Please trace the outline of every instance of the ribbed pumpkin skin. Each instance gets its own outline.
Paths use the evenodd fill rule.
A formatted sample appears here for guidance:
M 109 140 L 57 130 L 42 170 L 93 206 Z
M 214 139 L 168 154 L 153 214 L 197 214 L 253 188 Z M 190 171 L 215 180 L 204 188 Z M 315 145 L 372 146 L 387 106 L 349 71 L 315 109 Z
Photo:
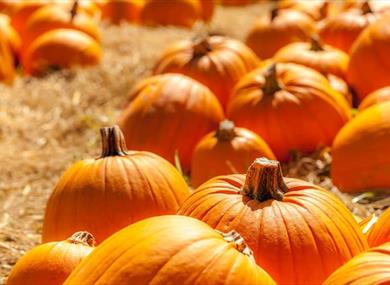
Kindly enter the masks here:
M 191 181 L 193 187 L 197 187 L 201 184 L 214 177 L 221 175 L 240 173 L 245 173 L 255 158 L 260 157 L 266 157 L 270 159 L 276 159 L 266 142 L 254 133 L 246 129 L 236 127 L 234 130 L 234 137 L 230 140 L 226 140 L 218 139 L 217 135 L 215 131 L 205 136 L 197 145 L 194 151 L 192 164 L 191 167 Z
M 381 246 L 371 249 L 354 257 L 344 265 L 334 272 L 322 285 L 335 285 L 333 284 L 342 285 L 385 285 L 390 284 L 390 243 L 386 243 Z
M 135 23 L 139 21 L 139 16 L 144 3 L 143 0 L 108 0 L 103 4 L 101 8 L 102 12 L 102 18 L 107 20 L 114 24 L 120 24 L 120 22 L 124 21 L 128 22 Z
M 323 74 L 332 74 L 337 76 L 343 79 L 345 79 L 349 61 L 348 55 L 340 50 L 334 48 L 328 45 L 322 45 L 322 50 L 312 50 L 312 44 L 308 43 L 292 43 L 282 48 L 276 53 L 274 57 L 275 61 L 279 62 L 294 63 L 303 65 L 314 69 L 318 71 Z
M 340 130 L 335 139 L 332 148 L 332 161 L 331 176 L 334 184 L 343 192 L 360 192 L 368 190 L 381 190 L 390 189 L 390 178 L 389 174 L 390 168 L 390 151 L 389 147 L 390 141 L 390 102 L 386 102 L 371 107 L 360 113 Z
M 307 153 L 314 152 L 320 145 L 331 145 L 333 140 L 337 133 L 350 117 L 350 108 L 344 97 L 333 89 L 326 78 L 316 71 L 306 67 L 290 63 L 277 63 L 277 79 L 281 85 L 281 89 L 273 94 L 265 95 L 262 89 L 265 85 L 265 74 L 270 65 L 259 68 L 242 78 L 235 88 L 229 101 L 227 111 L 227 118 L 235 122 L 237 126 L 246 128 L 260 135 L 268 144 L 278 159 L 282 161 L 288 160 L 290 151 L 295 150 Z
M 223 111 L 217 99 L 209 89 L 189 77 L 178 74 L 162 74 L 143 80 L 134 88 L 130 95 L 130 102 L 119 117 L 119 124 L 125 136 L 128 147 L 135 150 L 148 150 L 161 156 L 173 163 L 176 151 L 178 152 L 181 164 L 187 171 L 190 167 L 192 153 L 198 141 L 205 135 L 217 127 L 219 122 L 223 119 Z
M 370 230 L 367 237 L 369 245 L 370 247 L 378 246 L 387 242 L 390 242 L 390 208 L 388 208 L 379 218 L 377 221 Z
M 384 87 L 374 91 L 366 96 L 358 107 L 360 112 L 374 105 L 388 101 L 390 101 L 390 86 L 386 87 Z
M 52 242 L 40 245 L 27 252 L 16 264 L 13 268 L 9 276 L 6 284 L 9 285 L 33 284 L 46 285 L 62 285 L 65 280 L 79 263 L 94 250 L 93 244 L 90 245 L 74 241 L 68 240 Z
M 26 49 L 32 41 L 44 33 L 57 29 L 72 29 L 80 31 L 90 36 L 98 42 L 100 42 L 100 33 L 95 21 L 91 17 L 91 16 L 82 11 L 78 12 L 72 19 L 70 11 L 64 9 L 64 7 L 56 5 L 51 5 L 39 9 L 33 13 L 25 24 L 22 36 L 24 49 Z
M 232 243 L 226 242 L 221 235 L 202 222 L 188 217 L 172 216 L 162 216 L 143 220 L 120 231 L 112 236 L 103 243 L 83 262 L 73 272 L 63 285 L 96 284 L 135 284 L 139 285 L 146 284 L 162 285 L 169 284 L 203 284 L 217 285 L 256 284 L 276 284 L 269 275 L 259 267 L 247 256 L 239 252 Z
M 362 32 L 352 47 L 350 53 L 350 62 L 347 74 L 347 79 L 349 83 L 355 90 L 360 101 L 371 92 L 375 91 L 377 89 L 390 85 L 390 60 L 388 47 L 390 46 L 390 29 L 388 29 L 390 22 L 390 15 L 386 14 L 379 19 Z
M 20 52 L 21 44 L 21 40 L 19 35 L 13 27 L 11 26 L 10 19 L 7 15 L 1 14 L 0 15 L 0 33 L 4 38 L 6 42 L 9 46 L 13 55 L 14 58 L 18 58 Z
M 154 69 L 154 74 L 169 73 L 180 73 L 191 77 L 205 85 L 216 95 L 222 106 L 225 106 L 231 92 L 234 86 L 245 74 L 254 69 L 259 65 L 259 61 L 256 55 L 244 44 L 239 41 L 225 37 L 217 36 L 211 36 L 204 39 L 199 43 L 189 40 L 180 41 L 168 47 L 158 61 Z
M 145 0 L 145 3 L 141 12 L 140 15 L 141 22 L 146 25 L 154 26 L 161 25 L 168 25 L 181 26 L 190 28 L 196 21 L 202 17 L 202 11 L 201 5 L 198 0 L 172 0 L 168 1 L 154 0 Z
M 33 41 L 23 56 L 22 60 L 25 72 L 31 75 L 38 75 L 45 72 L 49 68 L 53 66 L 63 68 L 69 68 L 73 66 L 86 66 L 95 65 L 99 63 L 101 56 L 101 49 L 99 45 L 94 39 L 82 32 L 70 29 L 56 29 L 43 34 Z
M 258 20 L 254 25 L 246 39 L 246 44 L 262 59 L 270 58 L 281 48 L 292 42 L 306 41 L 315 30 L 315 26 L 313 20 L 308 16 L 300 12 L 292 10 L 281 10 L 272 21 L 270 16 L 266 16 Z
M 269 273 L 278 284 L 320 284 L 327 276 L 353 256 L 361 252 L 367 248 L 367 243 L 356 222 L 346 207 L 332 194 L 321 188 L 297 179 L 284 179 L 288 189 L 284 196 L 282 201 L 271 199 L 261 202 L 247 196 L 241 192 L 245 179 L 245 175 L 229 175 L 214 178 L 203 184 L 187 199 L 179 209 L 178 214 L 185 215 L 200 219 L 216 229 L 224 232 L 234 229 L 242 236 L 248 245 L 253 250 L 257 264 Z

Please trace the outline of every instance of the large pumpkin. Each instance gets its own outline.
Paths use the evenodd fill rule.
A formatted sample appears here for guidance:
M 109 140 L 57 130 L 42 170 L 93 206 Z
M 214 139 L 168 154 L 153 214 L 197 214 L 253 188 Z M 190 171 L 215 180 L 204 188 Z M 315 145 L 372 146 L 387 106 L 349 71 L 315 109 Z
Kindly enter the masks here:
M 223 111 L 217 99 L 209 89 L 189 77 L 178 74 L 164 74 L 148 78 L 140 82 L 132 91 L 130 97 L 130 102 L 119 118 L 119 124 L 124 133 L 127 144 L 130 148 L 138 150 L 147 150 L 158 154 L 173 163 L 177 153 L 181 163 L 185 170 L 189 170 L 193 151 L 198 141 L 205 135 L 217 127 L 219 122 L 223 119 Z
M 217 130 L 212 132 L 207 135 L 199 142 L 194 150 L 191 168 L 191 178 L 192 186 L 197 187 L 204 182 L 216 176 L 237 173 L 244 173 L 256 157 L 266 157 L 273 160 L 275 157 L 267 144 L 258 136 L 254 133 L 246 129 L 235 127 L 234 123 L 225 119 L 220 124 Z
M 389 86 L 378 89 L 369 94 L 364 98 L 359 106 L 359 111 L 362 111 L 367 108 L 372 106 L 383 102 L 390 101 L 390 86 Z
M 290 43 L 295 42 L 306 41 L 315 30 L 315 26 L 313 20 L 307 15 L 295 10 L 280 10 L 274 9 L 269 16 L 262 17 L 255 23 L 247 37 L 246 44 L 262 59 L 270 58 L 281 48 Z
M 327 79 L 315 70 L 299 65 L 288 63 L 280 63 L 274 64 L 270 63 L 252 72 L 243 78 L 236 86 L 229 101 L 227 112 L 227 117 L 235 122 L 237 126 L 246 128 L 258 134 L 267 142 L 278 159 L 284 161 L 288 160 L 290 151 L 294 150 L 306 153 L 314 152 L 319 146 L 331 145 L 334 137 L 341 128 L 350 119 L 350 108 L 345 98 L 331 87 Z
M 78 266 L 65 282 L 64 285 L 95 284 L 135 284 L 139 285 L 148 284 L 161 285 L 165 284 L 202 285 L 271 284 L 275 284 L 271 277 L 254 262 L 251 251 L 246 245 L 244 241 L 236 232 L 224 233 L 217 232 L 198 220 L 186 217 L 172 215 L 151 218 L 141 221 L 126 228 L 113 235 L 102 244 L 83 262 Z
M 390 242 L 390 208 L 388 208 L 378 219 L 374 225 L 370 228 L 367 238 L 368 242 L 371 247 L 378 246 L 387 242 Z
M 69 68 L 75 66 L 86 66 L 95 65 L 99 63 L 101 56 L 101 49 L 98 43 L 93 38 L 82 32 L 71 29 L 56 29 L 45 33 L 34 40 L 30 45 L 23 55 L 22 61 L 25 73 L 32 75 L 39 75 L 51 68 Z
M 98 42 L 100 42 L 100 33 L 96 23 L 91 17 L 91 16 L 80 10 L 79 12 L 76 5 L 72 10 L 66 10 L 63 6 L 55 5 L 50 5 L 39 9 L 33 13 L 25 24 L 22 35 L 24 50 L 28 47 L 31 42 L 44 33 L 57 29 L 72 29 L 80 31 L 90 36 Z
M 156 26 L 157 25 L 170 25 L 187 27 L 191 27 L 198 19 L 202 18 L 202 8 L 199 0 L 172 0 L 168 1 L 154 0 L 145 0 L 143 8 L 140 15 L 141 22 L 146 25 Z
M 95 241 L 93 236 L 87 232 L 77 232 L 67 239 L 62 241 L 56 241 L 40 245 L 27 252 L 14 266 L 9 276 L 6 284 L 9 285 L 33 284 L 46 285 L 62 285 L 65 280 L 79 263 L 94 250 L 94 245 Z
M 275 61 L 280 62 L 288 62 L 300 64 L 314 69 L 325 75 L 332 74 L 344 79 L 345 79 L 349 61 L 348 55 L 342 51 L 327 45 L 322 45 L 318 38 L 316 36 L 312 36 L 311 43 L 293 43 L 284 47 L 277 52 L 274 57 Z
M 0 14 L 0 33 L 2 38 L 3 36 L 5 41 L 9 46 L 11 51 L 15 59 L 18 59 L 20 53 L 21 45 L 21 39 L 19 35 L 16 31 L 12 26 L 10 22 L 10 18 L 6 15 L 2 14 Z
M 225 37 L 219 36 L 209 36 L 200 39 L 186 40 L 177 42 L 168 47 L 158 61 L 154 69 L 155 74 L 171 72 L 176 73 L 181 73 L 191 77 L 209 87 L 219 100 L 224 107 L 234 86 L 244 75 L 258 66 L 259 62 L 255 54 L 244 44 L 239 41 Z
M 189 194 L 189 190 L 184 180 L 176 169 L 169 162 L 154 154 L 146 152 L 127 151 L 125 145 L 124 138 L 117 126 L 112 128 L 105 128 L 101 129 L 103 150 L 100 158 L 83 160 L 75 164 L 65 172 L 58 182 L 48 201 L 44 221 L 42 238 L 44 242 L 61 239 L 76 230 L 83 229 L 93 233 L 98 243 L 120 229 L 139 220 L 153 216 L 175 213 L 179 206 Z
M 336 284 L 339 285 L 383 285 L 390 284 L 390 242 L 369 250 L 356 256 L 338 269 L 322 284 L 324 285 L 332 285 Z
M 180 207 L 178 214 L 185 215 L 200 219 L 216 229 L 224 232 L 232 230 L 236 230 L 244 239 L 253 251 L 257 264 L 269 272 L 278 284 L 321 284 L 329 274 L 355 255 L 367 249 L 367 243 L 358 225 L 349 211 L 340 200 L 328 191 L 312 184 L 297 179 L 283 178 L 279 162 L 261 158 L 255 160 L 245 175 L 232 175 L 216 177 L 201 185 Z
M 333 182 L 341 191 L 348 192 L 359 192 L 369 190 L 374 191 L 379 190 L 390 191 L 390 148 L 388 147 L 390 143 L 390 102 L 385 102 L 371 107 L 360 113 L 340 130 L 335 139 L 332 148 L 332 168 L 331 174 Z
M 362 32 L 352 47 L 350 53 L 350 62 L 347 74 L 347 80 L 357 93 L 359 99 L 361 100 L 371 92 L 385 86 L 390 85 L 390 59 L 389 55 L 390 41 L 390 29 L 388 28 L 390 24 L 390 14 L 386 14 L 369 26 Z
M 10 46 L 7 40 L 4 36 L 5 35 L 0 34 L 0 83 L 3 82 L 9 84 L 13 82 L 15 75 L 15 70 L 13 57 L 11 53 Z
M 114 24 L 120 24 L 122 21 L 135 23 L 139 21 L 139 16 L 143 6 L 144 2 L 143 0 L 106 0 L 101 6 L 102 14 L 102 18 L 109 21 Z

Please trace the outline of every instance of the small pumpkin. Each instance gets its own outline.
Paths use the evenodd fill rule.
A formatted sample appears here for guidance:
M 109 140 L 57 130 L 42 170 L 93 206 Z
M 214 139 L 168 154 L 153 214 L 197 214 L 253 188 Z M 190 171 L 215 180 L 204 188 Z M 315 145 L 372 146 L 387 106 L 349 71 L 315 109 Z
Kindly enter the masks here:
M 332 272 L 355 255 L 367 249 L 367 242 L 353 216 L 341 201 L 327 190 L 301 180 L 282 177 L 280 162 L 261 158 L 255 160 L 248 170 L 246 174 L 221 176 L 212 179 L 201 185 L 180 207 L 178 214 L 190 216 L 205 222 L 213 228 L 224 232 L 234 230 L 241 235 L 253 251 L 257 264 L 268 272 L 278 284 L 320 284 Z
M 65 280 L 79 263 L 94 250 L 95 239 L 90 233 L 83 231 L 85 232 L 76 232 L 68 239 L 61 241 L 56 241 L 39 245 L 26 253 L 14 266 L 9 276 L 6 284 L 9 285 L 32 284 L 49 285 L 62 285 Z
M 313 0 L 309 1 L 295 0 L 278 0 L 278 9 L 291 9 L 299 11 L 304 13 L 314 19 L 312 20 L 318 21 L 330 16 L 336 13 L 336 8 L 333 2 L 328 0 Z
M 188 77 L 180 74 L 168 74 L 152 76 L 142 81 L 131 91 L 129 103 L 122 113 L 119 119 L 119 124 L 125 136 L 127 144 L 130 148 L 137 150 L 147 150 L 158 154 L 173 163 L 177 153 L 184 170 L 188 171 L 190 167 L 192 154 L 197 142 L 205 135 L 217 127 L 219 123 L 224 117 L 222 109 L 216 97 L 207 87 Z
M 85 229 L 94 233 L 97 243 L 99 243 L 115 232 L 130 224 L 148 217 L 175 213 L 179 206 L 189 194 L 189 190 L 184 180 L 176 169 L 165 160 L 154 154 L 147 152 L 127 151 L 122 133 L 120 131 L 118 126 L 101 129 L 102 141 L 102 153 L 99 158 L 83 160 L 75 164 L 63 174 L 52 193 L 47 204 L 44 221 L 42 238 L 44 242 L 61 239 L 77 229 Z
M 350 107 L 344 97 L 333 89 L 326 78 L 315 70 L 300 65 L 289 63 L 270 63 L 246 75 L 236 86 L 229 101 L 226 116 L 240 127 L 246 128 L 258 134 L 268 143 L 278 160 L 287 161 L 292 150 L 308 153 L 315 151 L 318 147 L 330 145 L 337 133 L 350 117 Z
M 329 276 L 323 285 L 332 285 L 336 284 L 341 285 L 359 285 L 363 284 L 368 285 L 377 285 L 381 284 L 384 285 L 390 283 L 390 242 L 371 249 L 354 257 Z
M 369 246 L 374 247 L 374 246 L 378 246 L 387 242 L 390 242 L 390 208 L 387 209 L 387 210 L 382 213 L 373 225 L 370 230 L 367 237 Z
M 241 236 L 235 232 L 221 233 L 214 230 L 204 223 L 192 218 L 172 215 L 150 218 L 129 226 L 115 234 L 98 247 L 87 259 L 78 266 L 65 282 L 64 285 L 81 284 L 135 284 L 139 285 L 153 284 L 157 285 L 168 284 L 198 285 L 209 284 L 222 285 L 251 284 L 275 284 L 272 278 L 254 262 L 251 251 L 246 245 Z
M 372 191 L 390 191 L 390 178 L 389 174 L 390 166 L 390 150 L 388 146 L 390 142 L 390 102 L 385 102 L 371 107 L 360 113 L 341 129 L 334 141 L 332 148 L 332 155 L 331 176 L 334 184 L 343 192 L 361 192 L 369 190 Z
M 168 1 L 154 0 L 146 0 L 140 14 L 140 18 L 142 23 L 149 26 L 168 25 L 188 27 L 188 28 L 192 27 L 195 22 L 202 17 L 202 8 L 199 0 L 172 0 Z
M 2 37 L 4 37 L 5 41 L 9 46 L 13 56 L 16 61 L 19 58 L 21 46 L 21 39 L 19 35 L 13 27 L 12 27 L 9 16 L 8 16 L 4 14 L 0 14 L 0 33 Z
M 52 67 L 59 68 L 69 68 L 75 66 L 89 66 L 98 64 L 101 58 L 101 49 L 98 43 L 93 38 L 82 32 L 71 29 L 54 29 L 56 30 L 49 31 L 36 38 L 29 46 L 23 56 L 22 61 L 25 72 L 30 75 L 39 75 L 45 72 Z
M 255 23 L 251 29 L 246 39 L 246 44 L 262 59 L 270 58 L 281 48 L 290 43 L 309 40 L 311 34 L 315 32 L 315 25 L 313 20 L 305 14 L 301 12 L 293 10 L 284 10 L 273 9 L 269 15 L 261 18 L 257 21 Z
M 0 34 L 0 83 L 3 82 L 9 84 L 13 82 L 15 75 L 15 70 L 13 57 L 11 53 L 10 47 L 7 40 L 4 36 L 4 35 Z
M 102 18 L 109 21 L 114 24 L 118 25 L 123 21 L 133 23 L 137 23 L 139 20 L 140 13 L 142 9 L 144 4 L 144 0 L 106 0 L 101 6 L 102 14 Z
M 219 125 L 218 129 L 210 133 L 200 140 L 195 149 L 193 154 L 193 158 L 191 168 L 191 178 L 192 186 L 197 187 L 208 180 L 216 176 L 237 173 L 244 173 L 256 157 L 266 157 L 270 159 L 276 159 L 268 145 L 258 136 L 254 133 L 243 128 L 237 128 L 232 121 L 224 120 Z
M 386 86 L 386 87 L 381 88 L 367 95 L 362 101 L 358 107 L 360 112 L 367 108 L 372 106 L 383 102 L 390 101 L 390 86 Z
M 225 37 L 219 36 L 207 36 L 205 37 L 197 38 L 190 40 L 179 41 L 169 46 L 168 47 L 157 62 L 154 69 L 154 74 L 169 73 L 180 73 L 191 77 L 207 86 L 217 97 L 223 107 L 224 107 L 235 84 L 246 74 L 257 67 L 259 63 L 257 56 L 244 44 L 239 41 Z
M 275 61 L 280 62 L 287 62 L 300 64 L 314 69 L 325 75 L 332 74 L 344 79 L 345 79 L 349 61 L 348 55 L 342 51 L 332 47 L 332 46 L 322 44 L 317 36 L 313 35 L 310 43 L 292 43 L 280 49 L 274 56 Z

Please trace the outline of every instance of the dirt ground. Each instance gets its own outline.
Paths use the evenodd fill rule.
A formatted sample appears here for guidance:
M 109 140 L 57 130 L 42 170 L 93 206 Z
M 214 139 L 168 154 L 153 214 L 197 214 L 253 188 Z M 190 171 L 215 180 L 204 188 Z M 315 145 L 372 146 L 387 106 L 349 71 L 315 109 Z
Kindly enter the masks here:
M 12 87 L 0 86 L 0 284 L 4 283 L 8 273 L 19 257 L 35 245 L 39 243 L 44 211 L 47 199 L 56 181 L 63 171 L 77 160 L 97 156 L 100 150 L 99 139 L 99 128 L 114 123 L 133 84 L 141 78 L 149 75 L 154 62 L 166 45 L 175 40 L 192 37 L 206 29 L 241 39 L 246 35 L 252 22 L 265 11 L 266 7 L 259 5 L 253 5 L 245 8 L 218 8 L 214 19 L 210 26 L 198 25 L 191 31 L 177 28 L 147 28 L 128 25 L 116 26 L 102 25 L 104 56 L 101 64 L 95 68 L 57 72 L 42 78 L 18 78 Z M 332 185 L 328 177 L 330 158 L 329 153 L 317 153 L 309 158 L 298 157 L 285 168 L 285 173 L 318 183 L 336 193 L 357 214 L 363 217 L 390 204 L 388 198 L 369 204 L 364 204 L 365 200 L 370 199 L 369 194 L 353 198 L 339 193 Z

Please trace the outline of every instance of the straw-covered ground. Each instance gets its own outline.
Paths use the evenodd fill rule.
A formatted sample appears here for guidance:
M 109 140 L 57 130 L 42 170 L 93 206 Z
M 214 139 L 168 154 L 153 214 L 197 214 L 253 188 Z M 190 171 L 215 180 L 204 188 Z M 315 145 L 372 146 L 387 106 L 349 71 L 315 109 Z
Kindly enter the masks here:
M 99 139 L 99 128 L 115 123 L 117 117 L 133 84 L 141 78 L 148 76 L 155 60 L 167 44 L 175 40 L 192 37 L 207 27 L 198 24 L 192 31 L 172 27 L 150 28 L 123 25 L 118 27 L 102 25 L 104 56 L 101 64 L 93 68 L 52 73 L 43 78 L 18 78 L 12 87 L 0 86 L 0 284 L 4 282 L 9 271 L 20 256 L 35 245 L 39 243 L 44 211 L 47 199 L 56 181 L 64 170 L 77 160 L 97 156 L 100 150 Z M 361 202 L 370 197 L 361 196 L 352 201 L 350 196 L 342 196 L 332 185 L 328 177 L 330 157 L 326 151 L 307 158 L 298 157 L 285 167 L 285 172 L 292 176 L 304 178 L 322 185 L 338 194 L 355 213 L 363 217 L 374 211 L 382 208 L 390 202 L 385 199 L 367 205 L 354 203 L 357 199 Z M 241 39 L 245 36 L 252 22 L 265 11 L 265 6 L 253 5 L 245 8 L 218 8 L 214 20 L 207 29 Z

